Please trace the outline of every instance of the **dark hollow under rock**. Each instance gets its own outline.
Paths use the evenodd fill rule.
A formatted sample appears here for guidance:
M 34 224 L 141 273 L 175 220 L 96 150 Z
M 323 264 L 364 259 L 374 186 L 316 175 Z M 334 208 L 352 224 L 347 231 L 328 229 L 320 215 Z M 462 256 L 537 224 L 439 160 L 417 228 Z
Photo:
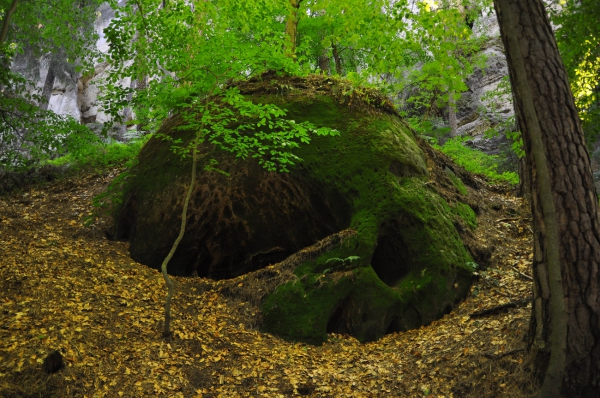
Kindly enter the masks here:
M 48 374 L 55 373 L 59 371 L 64 365 L 64 362 L 62 354 L 59 351 L 55 350 L 48 355 L 44 360 L 42 366 L 42 370 Z
M 178 250 L 169 264 L 168 270 L 172 274 L 189 276 L 193 274 L 218 279 L 235 277 L 281 261 L 298 250 L 348 226 L 350 222 L 351 210 L 348 200 L 337 191 L 309 178 L 307 172 L 289 173 L 268 173 L 256 161 L 236 162 L 220 159 L 220 167 L 226 166 L 231 178 L 215 172 L 200 174 L 189 206 L 186 232 Z M 182 169 L 183 175 L 167 191 L 161 190 L 150 196 L 143 196 L 136 192 L 131 195 L 122 214 L 118 235 L 131 241 L 131 257 L 137 261 L 158 268 L 169 251 L 178 231 L 176 227 L 181 221 L 180 213 L 182 197 L 185 193 L 186 169 Z M 151 142 L 145 150 L 150 150 L 152 144 L 162 144 L 168 151 L 168 145 L 161 142 Z M 176 155 L 171 154 L 167 161 L 173 161 Z

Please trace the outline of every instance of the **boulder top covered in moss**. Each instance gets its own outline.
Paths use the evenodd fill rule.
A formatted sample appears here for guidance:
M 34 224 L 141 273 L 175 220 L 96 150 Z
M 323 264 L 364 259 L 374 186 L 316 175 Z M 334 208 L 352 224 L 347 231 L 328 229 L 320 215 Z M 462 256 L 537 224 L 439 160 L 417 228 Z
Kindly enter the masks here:
M 348 228 L 353 231 L 339 244 L 294 266 L 293 277 L 281 280 L 276 288 L 258 292 L 263 318 L 262 329 L 289 339 L 318 343 L 324 341 L 327 332 L 349 333 L 363 341 L 374 340 L 391 331 L 404 330 L 427 324 L 447 313 L 468 292 L 474 263 L 459 234 L 477 226 L 475 214 L 467 204 L 461 203 L 464 193 L 459 182 L 454 182 L 444 173 L 434 173 L 437 178 L 443 178 L 449 196 L 440 194 L 439 185 L 432 181 L 432 163 L 387 98 L 375 90 L 353 87 L 349 82 L 318 76 L 300 77 L 280 77 L 267 74 L 238 85 L 241 93 L 254 102 L 271 103 L 287 110 L 287 118 L 337 130 L 341 135 L 334 137 L 314 137 L 311 143 L 293 150 L 303 161 L 286 173 L 266 172 L 255 159 L 236 160 L 228 153 L 206 145 L 202 156 L 215 158 L 228 176 L 215 172 L 201 172 L 193 189 L 184 238 L 169 265 L 171 274 L 205 276 L 215 279 L 230 278 L 256 271 L 278 262 L 326 237 Z M 168 141 L 152 138 L 141 151 L 138 164 L 124 184 L 124 202 L 116 214 L 116 236 L 130 240 L 131 258 L 158 269 L 178 233 L 184 194 L 190 178 L 191 162 L 172 153 Z M 165 122 L 160 132 L 187 141 L 194 132 L 175 128 L 180 124 L 176 116 Z

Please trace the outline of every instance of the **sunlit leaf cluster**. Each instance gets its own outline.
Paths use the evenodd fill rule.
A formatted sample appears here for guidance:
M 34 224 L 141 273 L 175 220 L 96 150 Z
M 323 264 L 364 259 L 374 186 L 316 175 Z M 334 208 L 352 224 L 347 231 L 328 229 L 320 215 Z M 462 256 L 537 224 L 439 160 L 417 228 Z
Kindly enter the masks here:
M 566 68 L 575 100 L 588 142 L 591 144 L 600 133 L 600 9 L 596 1 L 590 0 L 577 1 L 569 0 L 556 1 L 551 13 L 552 22 L 557 26 L 555 33 L 561 56 Z

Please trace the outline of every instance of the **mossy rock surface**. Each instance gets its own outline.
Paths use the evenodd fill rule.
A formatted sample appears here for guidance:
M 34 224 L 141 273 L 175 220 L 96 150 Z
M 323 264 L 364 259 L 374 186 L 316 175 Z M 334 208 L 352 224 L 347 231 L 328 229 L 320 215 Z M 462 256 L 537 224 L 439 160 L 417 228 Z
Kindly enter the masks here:
M 314 137 L 312 143 L 294 151 L 304 161 L 288 173 L 268 173 L 253 160 L 235 161 L 226 153 L 207 147 L 203 156 L 217 159 L 230 177 L 214 172 L 202 172 L 194 189 L 190 206 L 186 234 L 169 266 L 169 273 L 181 275 L 196 274 L 218 279 L 237 276 L 272 264 L 332 233 L 350 227 L 358 233 L 338 247 L 298 266 L 295 271 L 296 279 L 280 286 L 262 301 L 263 329 L 289 339 L 318 344 L 326 339 L 326 332 L 350 333 L 362 341 L 376 340 L 388 332 L 410 329 L 432 322 L 451 310 L 467 293 L 471 282 L 472 260 L 457 231 L 457 217 L 475 216 L 460 204 L 449 205 L 430 181 L 427 159 L 411 132 L 382 97 L 371 91 L 351 89 L 346 83 L 316 77 L 305 79 L 296 78 L 285 81 L 252 81 L 241 86 L 242 93 L 258 102 L 275 104 L 287 109 L 289 118 L 335 129 L 341 133 L 338 137 Z M 116 218 L 117 236 L 130 239 L 133 259 L 158 268 L 178 234 L 183 197 L 190 177 L 191 162 L 179 158 L 170 151 L 168 142 L 152 138 L 141 151 L 139 163 L 125 187 L 125 200 Z M 174 128 L 182 122 L 175 116 L 164 124 L 161 131 L 188 140 L 191 133 Z

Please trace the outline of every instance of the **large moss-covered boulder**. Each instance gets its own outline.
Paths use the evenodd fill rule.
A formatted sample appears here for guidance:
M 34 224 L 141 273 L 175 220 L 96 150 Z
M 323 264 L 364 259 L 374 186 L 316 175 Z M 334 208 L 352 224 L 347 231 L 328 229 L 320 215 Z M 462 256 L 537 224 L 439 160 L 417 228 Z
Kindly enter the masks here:
M 429 323 L 445 314 L 467 293 L 471 280 L 472 260 L 457 231 L 457 218 L 467 218 L 474 225 L 474 212 L 463 203 L 450 203 L 441 196 L 430 179 L 426 157 L 415 138 L 384 97 L 374 92 L 352 88 L 345 83 L 317 77 L 305 79 L 255 80 L 240 86 L 241 92 L 256 101 L 276 104 L 287 110 L 289 118 L 335 129 L 341 133 L 336 137 L 315 137 L 311 143 L 294 152 L 304 160 L 288 173 L 271 173 L 264 170 L 253 160 L 234 161 L 229 154 L 206 146 L 202 158 L 215 158 L 228 175 L 210 171 L 200 173 L 191 198 L 185 236 L 169 266 L 169 273 L 180 275 L 199 275 L 217 279 L 234 277 L 273 264 L 329 235 L 346 228 L 357 231 L 339 246 L 299 265 L 292 280 L 282 284 L 262 300 L 263 328 L 285 338 L 316 343 L 324 341 L 327 332 L 350 333 L 362 341 L 374 340 L 391 331 L 405 330 Z M 124 185 L 124 201 L 116 217 L 117 236 L 129 239 L 132 259 L 158 268 L 178 234 L 183 200 L 190 177 L 191 161 L 174 155 L 167 140 L 151 139 L 141 151 L 138 164 Z M 183 122 L 176 115 L 163 125 L 161 132 L 188 141 L 193 133 L 176 128 Z

